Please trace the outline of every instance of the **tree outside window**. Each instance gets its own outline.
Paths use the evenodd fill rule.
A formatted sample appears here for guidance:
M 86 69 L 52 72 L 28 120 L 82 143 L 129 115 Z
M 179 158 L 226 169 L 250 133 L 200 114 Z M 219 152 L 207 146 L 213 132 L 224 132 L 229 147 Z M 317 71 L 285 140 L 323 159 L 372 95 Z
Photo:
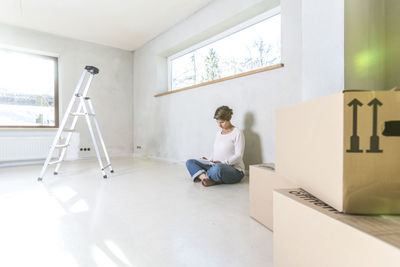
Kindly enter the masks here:
M 280 63 L 281 59 L 281 37 L 280 33 L 281 27 L 281 21 L 280 14 L 277 14 L 249 27 L 243 29 L 214 42 L 171 60 L 171 90 L 174 90 L 242 73 L 269 66 Z

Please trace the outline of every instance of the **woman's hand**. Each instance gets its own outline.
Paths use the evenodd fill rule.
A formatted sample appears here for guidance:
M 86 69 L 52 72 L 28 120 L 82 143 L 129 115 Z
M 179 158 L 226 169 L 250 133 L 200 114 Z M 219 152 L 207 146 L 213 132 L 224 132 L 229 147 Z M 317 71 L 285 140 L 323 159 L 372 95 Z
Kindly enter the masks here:
M 210 165 L 212 165 L 219 163 L 223 163 L 220 161 L 212 161 L 211 160 Z

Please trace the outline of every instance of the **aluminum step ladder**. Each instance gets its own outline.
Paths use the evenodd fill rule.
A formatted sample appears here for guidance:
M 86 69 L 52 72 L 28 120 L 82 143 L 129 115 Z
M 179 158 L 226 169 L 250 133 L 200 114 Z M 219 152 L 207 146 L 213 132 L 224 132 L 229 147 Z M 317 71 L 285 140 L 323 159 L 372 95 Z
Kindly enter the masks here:
M 90 98 L 87 95 L 88 90 L 94 76 L 99 73 L 99 69 L 92 66 L 86 66 L 75 90 L 59 127 L 41 171 L 38 181 L 42 181 L 46 170 L 49 165 L 56 164 L 54 175 L 57 175 L 60 167 L 63 161 L 73 133 L 79 117 L 85 117 L 93 143 L 93 144 L 101 170 L 103 178 L 107 178 L 106 169 L 109 168 L 111 173 L 114 173 L 100 130 L 98 123 L 95 116 L 95 112 Z M 92 121 L 93 121 L 97 134 L 99 140 L 103 149 L 104 155 L 106 159 L 106 164 L 103 164 L 98 146 L 96 141 L 96 137 L 92 125 Z M 59 157 L 58 160 L 51 161 L 53 154 L 56 149 L 60 149 Z M 62 133 L 67 133 L 65 140 L 60 144 Z M 66 128 L 67 121 L 72 117 L 72 121 L 70 127 Z M 78 106 L 75 112 L 71 112 L 75 104 L 76 102 Z M 84 88 L 82 93 L 80 93 L 82 88 Z M 89 75 L 87 79 L 85 77 Z

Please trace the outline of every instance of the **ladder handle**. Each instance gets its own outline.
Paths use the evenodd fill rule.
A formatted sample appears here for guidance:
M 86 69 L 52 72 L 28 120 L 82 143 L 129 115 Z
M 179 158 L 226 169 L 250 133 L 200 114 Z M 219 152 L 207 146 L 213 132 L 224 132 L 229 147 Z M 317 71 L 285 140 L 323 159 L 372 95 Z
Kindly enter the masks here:
M 85 69 L 90 73 L 94 75 L 99 73 L 99 69 L 93 66 L 86 66 Z

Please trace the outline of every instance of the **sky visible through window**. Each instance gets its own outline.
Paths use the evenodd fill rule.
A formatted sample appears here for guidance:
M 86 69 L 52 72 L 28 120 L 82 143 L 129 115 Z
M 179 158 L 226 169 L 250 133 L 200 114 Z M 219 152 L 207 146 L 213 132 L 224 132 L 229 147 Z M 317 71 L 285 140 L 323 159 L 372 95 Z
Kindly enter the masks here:
M 186 54 L 171 61 L 171 89 L 174 90 L 217 79 L 280 63 L 281 59 L 281 19 L 279 14 L 239 31 L 219 40 Z
M 0 126 L 55 126 L 55 108 L 54 104 L 55 80 L 55 67 L 56 62 L 53 58 L 26 54 L 4 49 L 0 49 Z

